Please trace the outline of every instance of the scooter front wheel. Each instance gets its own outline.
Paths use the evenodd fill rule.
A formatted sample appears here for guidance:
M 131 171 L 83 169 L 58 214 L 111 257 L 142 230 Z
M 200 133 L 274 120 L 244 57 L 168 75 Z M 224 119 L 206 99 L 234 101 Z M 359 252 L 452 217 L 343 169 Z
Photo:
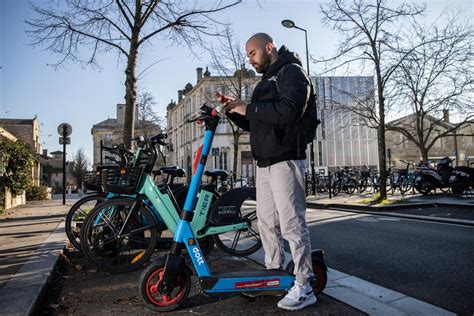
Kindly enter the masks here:
M 162 294 L 159 290 L 159 285 L 162 281 L 164 269 L 164 263 L 157 264 L 152 263 L 141 274 L 139 281 L 139 289 L 142 299 L 148 307 L 156 311 L 161 312 L 171 311 L 176 309 L 186 301 L 190 291 L 191 281 L 190 276 L 184 272 L 177 277 L 176 285 L 169 295 Z

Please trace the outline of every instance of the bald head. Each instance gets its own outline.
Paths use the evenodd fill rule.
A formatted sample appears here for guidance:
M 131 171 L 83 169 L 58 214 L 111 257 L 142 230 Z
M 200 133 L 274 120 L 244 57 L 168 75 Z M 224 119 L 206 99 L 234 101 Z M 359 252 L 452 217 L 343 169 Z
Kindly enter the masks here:
M 257 33 L 250 37 L 247 42 L 248 43 L 252 41 L 261 45 L 264 46 L 269 43 L 273 44 L 273 46 L 276 46 L 274 41 L 272 37 L 266 33 Z
M 255 69 L 258 73 L 262 73 L 274 62 L 278 59 L 278 54 L 274 40 L 271 36 L 265 33 L 257 33 L 248 39 L 246 46 L 246 51 L 249 58 L 249 62 Z

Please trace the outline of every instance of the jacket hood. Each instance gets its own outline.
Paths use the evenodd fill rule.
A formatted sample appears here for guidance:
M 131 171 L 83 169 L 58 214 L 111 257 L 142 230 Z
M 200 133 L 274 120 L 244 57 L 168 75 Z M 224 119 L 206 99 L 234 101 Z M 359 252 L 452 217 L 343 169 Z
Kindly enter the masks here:
M 278 56 L 279 56 L 276 62 L 270 65 L 264 74 L 264 77 L 274 75 L 278 72 L 281 67 L 287 64 L 296 63 L 302 66 L 302 63 L 298 53 L 293 52 L 289 51 L 287 47 L 283 45 L 278 51 Z

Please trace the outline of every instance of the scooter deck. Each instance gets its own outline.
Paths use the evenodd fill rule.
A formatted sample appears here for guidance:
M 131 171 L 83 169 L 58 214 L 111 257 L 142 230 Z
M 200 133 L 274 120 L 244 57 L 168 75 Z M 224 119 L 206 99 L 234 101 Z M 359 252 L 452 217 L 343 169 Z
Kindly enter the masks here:
M 290 287 L 294 280 L 294 275 L 284 270 L 255 270 L 251 271 L 233 271 L 216 274 L 209 277 L 200 277 L 199 279 L 202 290 L 209 293 L 218 292 L 240 292 L 263 291 L 284 291 Z

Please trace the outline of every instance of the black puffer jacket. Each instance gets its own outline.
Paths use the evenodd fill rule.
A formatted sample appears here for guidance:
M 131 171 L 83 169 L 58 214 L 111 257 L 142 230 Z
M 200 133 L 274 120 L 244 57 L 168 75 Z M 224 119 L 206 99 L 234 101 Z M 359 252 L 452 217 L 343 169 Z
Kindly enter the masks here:
M 264 167 L 286 160 L 301 159 L 306 159 L 306 142 L 298 127 L 298 123 L 304 112 L 310 93 L 309 81 L 302 68 L 295 65 L 288 65 L 283 69 L 276 82 L 276 77 L 280 69 L 287 64 L 298 63 L 301 67 L 301 62 L 297 55 L 289 50 L 283 45 L 278 52 L 279 56 L 276 62 L 269 66 L 263 75 L 261 80 L 256 87 L 253 93 L 251 102 L 247 107 L 245 117 L 235 113 L 227 113 L 228 117 L 241 128 L 250 132 L 250 140 L 253 156 L 257 160 L 257 166 Z

